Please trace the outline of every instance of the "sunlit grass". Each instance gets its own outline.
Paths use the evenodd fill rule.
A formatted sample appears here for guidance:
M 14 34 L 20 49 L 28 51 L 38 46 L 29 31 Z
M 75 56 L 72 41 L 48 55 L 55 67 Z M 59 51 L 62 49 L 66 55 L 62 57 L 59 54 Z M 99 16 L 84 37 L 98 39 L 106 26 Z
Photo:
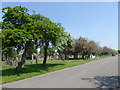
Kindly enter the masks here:
M 6 83 L 15 81 L 30 77 L 39 75 L 50 72 L 66 68 L 74 66 L 79 65 L 90 62 L 96 60 L 100 60 L 98 59 L 109 57 L 107 56 L 101 56 L 103 57 L 93 59 L 85 60 L 64 60 L 66 61 L 59 60 L 49 60 L 48 58 L 47 65 L 43 66 L 45 65 L 42 65 L 42 60 L 40 60 L 39 59 L 38 64 L 31 64 L 30 61 L 27 60 L 26 65 L 23 66 L 23 72 L 21 73 L 15 73 L 15 66 L 10 66 L 5 64 L 5 62 L 3 62 L 2 71 L 2 83 Z

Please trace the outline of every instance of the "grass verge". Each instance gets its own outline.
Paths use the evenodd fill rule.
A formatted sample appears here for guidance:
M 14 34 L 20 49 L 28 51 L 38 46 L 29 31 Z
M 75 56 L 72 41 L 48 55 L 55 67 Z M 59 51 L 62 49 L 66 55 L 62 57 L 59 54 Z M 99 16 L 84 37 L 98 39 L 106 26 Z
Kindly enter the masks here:
M 31 64 L 27 62 L 27 64 L 23 66 L 23 72 L 21 73 L 16 73 L 14 72 L 15 68 L 15 66 L 10 66 L 3 64 L 2 67 L 2 77 L 1 75 L 2 79 L 2 84 L 3 84 L 19 80 L 35 76 L 43 74 L 54 71 L 70 67 L 79 65 L 87 63 L 93 61 L 108 57 L 110 56 L 101 56 L 103 57 L 93 59 L 85 60 L 80 60 L 82 59 L 78 60 L 70 60 L 60 61 L 62 60 L 50 61 L 50 60 L 46 63 L 48 64 L 44 66 L 41 64 Z M 43 61 L 38 62 L 40 63 Z

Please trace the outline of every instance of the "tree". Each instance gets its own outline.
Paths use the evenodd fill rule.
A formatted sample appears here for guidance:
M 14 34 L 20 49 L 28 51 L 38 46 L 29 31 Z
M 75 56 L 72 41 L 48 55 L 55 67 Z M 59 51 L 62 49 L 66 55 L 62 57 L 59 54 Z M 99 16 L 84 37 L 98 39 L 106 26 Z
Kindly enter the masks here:
M 58 43 L 59 45 L 57 47 L 58 52 L 60 57 L 62 60 L 67 59 L 68 59 L 68 54 L 69 56 L 71 54 L 71 50 L 73 47 L 75 43 L 74 40 L 71 36 L 71 35 L 66 32 L 64 32 L 63 38 L 62 36 L 60 40 L 59 38 L 60 42 L 59 40 L 60 43 Z M 65 58 L 61 56 L 64 56 L 61 54 L 64 54 Z
M 61 40 L 61 38 L 64 33 L 64 29 L 61 25 L 60 23 L 56 23 L 52 22 L 49 18 L 39 15 L 41 14 L 37 14 L 32 16 L 33 18 L 36 22 L 34 22 L 34 25 L 35 29 L 39 31 L 38 35 L 40 33 L 41 34 L 41 38 L 39 38 L 38 43 L 38 45 L 44 48 L 44 58 L 43 63 L 45 66 L 47 58 L 48 54 L 48 52 L 47 51 L 50 45 L 54 47 L 56 47 L 58 45 L 59 41 L 60 38 Z
M 102 56 L 102 52 L 103 48 L 99 46 L 98 46 L 97 50 L 97 54 L 98 56 Z
M 81 53 L 82 54 L 82 58 L 84 58 L 85 54 L 85 50 L 86 50 L 88 44 L 87 43 L 88 40 L 86 38 L 80 37 L 77 39 L 75 39 L 75 44 L 72 50 L 72 55 L 74 55 L 74 58 L 77 59 L 78 58 L 78 54 Z
M 98 45 L 95 41 L 91 40 L 87 42 L 86 48 L 83 53 L 87 54 L 86 55 L 86 58 L 89 59 L 90 57 L 90 55 L 96 55 L 98 50 Z
M 10 47 L 18 49 L 16 50 L 18 51 L 22 50 L 23 51 L 22 58 L 21 62 L 19 62 L 17 68 L 16 66 L 16 71 L 19 72 L 22 70 L 22 65 L 24 64 L 26 57 L 26 52 L 27 54 L 29 44 L 31 43 L 34 38 L 35 34 L 34 32 L 36 31 L 32 30 L 30 29 L 32 28 L 28 29 L 27 26 L 32 22 L 32 18 L 31 20 L 29 13 L 28 15 L 28 9 L 24 7 L 18 6 L 16 6 L 12 8 L 10 7 L 3 8 L 2 11 L 4 14 L 2 18 L 3 18 L 2 31 L 2 37 L 3 49 Z
M 44 34 L 43 35 L 42 42 L 43 40 L 44 50 L 44 59 L 43 64 L 46 64 L 47 56 L 47 51 L 48 47 L 50 44 L 51 42 L 51 45 L 56 46 L 57 46 L 57 43 L 61 43 L 57 41 L 61 38 L 59 37 L 62 37 L 62 33 L 64 32 L 62 27 L 60 27 L 62 26 L 58 24 L 58 25 L 53 24 L 53 25 L 50 24 L 49 28 L 47 24 L 46 26 L 47 26 L 45 31 L 43 31 Z

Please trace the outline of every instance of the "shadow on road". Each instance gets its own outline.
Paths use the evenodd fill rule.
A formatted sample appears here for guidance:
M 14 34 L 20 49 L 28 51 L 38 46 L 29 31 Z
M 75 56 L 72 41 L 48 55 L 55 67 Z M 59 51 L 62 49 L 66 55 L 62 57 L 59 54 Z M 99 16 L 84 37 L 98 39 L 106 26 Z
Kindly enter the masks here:
M 88 81 L 93 83 L 97 85 L 98 87 L 95 88 L 120 88 L 120 76 L 95 76 L 92 78 L 82 78 L 82 80 L 88 80 Z
M 63 64 L 45 64 L 47 65 L 39 64 L 33 64 L 31 65 L 26 65 L 21 69 L 23 69 L 21 73 L 17 73 L 15 72 L 15 68 L 2 70 L 2 76 L 7 76 L 14 75 L 18 75 L 18 76 L 23 73 L 27 73 L 36 72 L 41 72 L 41 70 L 44 71 L 48 71 L 48 68 L 57 66 L 58 65 L 65 65 Z

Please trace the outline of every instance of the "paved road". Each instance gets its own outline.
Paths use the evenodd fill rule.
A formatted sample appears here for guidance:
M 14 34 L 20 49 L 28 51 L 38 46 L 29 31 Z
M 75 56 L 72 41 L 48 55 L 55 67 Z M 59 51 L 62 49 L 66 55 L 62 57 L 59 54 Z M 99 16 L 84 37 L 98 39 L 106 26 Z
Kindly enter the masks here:
M 117 78 L 118 72 L 118 56 L 112 56 L 114 57 L 110 57 L 103 59 L 95 61 L 81 65 L 73 67 L 66 69 L 53 72 L 47 74 L 34 77 L 18 81 L 13 83 L 5 84 L 4 83 L 3 87 L 16 88 L 107 88 L 113 88 L 117 87 L 118 77 Z

